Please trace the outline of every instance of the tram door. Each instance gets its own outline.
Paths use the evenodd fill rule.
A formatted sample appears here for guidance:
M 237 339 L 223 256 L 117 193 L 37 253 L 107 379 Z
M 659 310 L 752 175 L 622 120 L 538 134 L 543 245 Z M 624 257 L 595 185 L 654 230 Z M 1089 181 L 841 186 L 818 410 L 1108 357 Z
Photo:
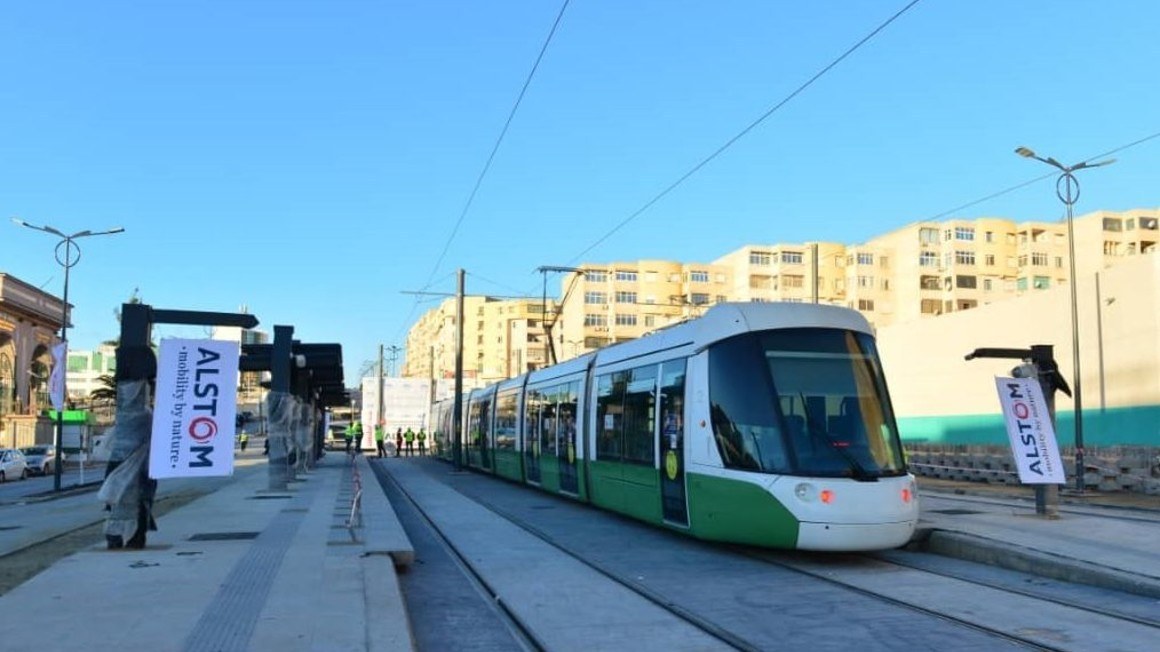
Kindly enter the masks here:
M 525 457 L 527 481 L 537 485 L 541 483 L 541 472 L 540 467 L 541 449 L 540 445 L 541 413 L 543 402 L 542 394 L 535 390 L 528 390 L 526 397 L 525 422 L 523 447 L 525 452 Z
M 659 448 L 660 454 L 660 474 L 664 521 L 687 527 L 688 521 L 683 453 L 684 443 L 684 394 L 686 363 L 683 359 L 664 363 L 661 367 Z
M 580 382 L 573 382 L 561 388 L 559 393 L 557 435 L 557 456 L 560 472 L 560 490 L 574 495 L 579 493 L 579 481 L 577 467 L 577 451 L 578 416 L 577 411 L 580 386 Z

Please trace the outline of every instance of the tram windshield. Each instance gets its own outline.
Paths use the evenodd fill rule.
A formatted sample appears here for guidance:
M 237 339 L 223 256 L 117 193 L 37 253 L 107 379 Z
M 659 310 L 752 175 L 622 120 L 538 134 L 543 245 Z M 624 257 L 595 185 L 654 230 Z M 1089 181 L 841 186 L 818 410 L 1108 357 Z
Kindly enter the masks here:
M 873 337 L 866 334 L 837 329 L 800 328 L 747 333 L 715 344 L 709 348 L 709 375 L 711 412 L 715 439 L 722 459 L 728 468 L 794 475 L 844 477 L 866 480 L 906 473 L 905 465 L 895 419 L 891 410 Z

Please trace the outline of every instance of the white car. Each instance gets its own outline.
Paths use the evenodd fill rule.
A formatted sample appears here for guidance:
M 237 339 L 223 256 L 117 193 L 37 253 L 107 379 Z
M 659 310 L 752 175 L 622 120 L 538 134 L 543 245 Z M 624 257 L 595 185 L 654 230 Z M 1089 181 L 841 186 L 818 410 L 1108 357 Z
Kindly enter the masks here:
M 29 474 L 25 457 L 18 449 L 0 449 L 0 483 L 14 478 L 23 479 Z

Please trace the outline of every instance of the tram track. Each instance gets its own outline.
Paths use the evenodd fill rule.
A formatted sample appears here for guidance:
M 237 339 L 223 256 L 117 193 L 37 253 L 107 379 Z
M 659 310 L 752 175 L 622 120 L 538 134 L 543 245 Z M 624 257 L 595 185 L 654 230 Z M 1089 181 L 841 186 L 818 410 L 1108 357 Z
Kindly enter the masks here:
M 523 519 L 497 505 L 473 496 L 473 500 L 544 543 L 563 553 L 606 578 L 629 590 L 670 614 L 730 648 L 745 652 L 761 652 L 764 648 L 743 639 L 720 627 L 681 608 L 677 605 L 636 582 L 621 576 L 564 545 Z M 486 593 L 530 642 L 534 644 L 534 650 L 547 650 L 535 635 L 533 627 L 522 622 L 517 615 L 504 605 L 502 598 L 472 566 L 470 562 L 454 545 L 422 507 L 400 484 L 391 479 L 395 486 L 407 499 L 412 507 L 423 516 L 424 522 L 435 531 L 443 542 Z
M 475 588 L 495 609 L 517 641 L 523 648 L 532 652 L 545 652 L 549 649 L 530 626 L 522 620 L 516 612 L 510 608 L 499 593 L 483 575 L 477 571 L 470 561 L 454 544 L 439 525 L 434 521 L 423 507 L 407 489 L 380 466 L 376 465 L 372 468 L 379 480 L 388 482 L 395 491 L 406 500 L 407 504 Z
M 959 604 L 926 605 L 920 602 L 925 593 L 915 587 L 926 582 L 913 578 L 898 578 L 900 571 L 935 577 L 951 582 L 961 582 L 989 591 L 995 591 L 1015 597 L 1015 601 L 1023 603 L 1017 609 L 1027 613 L 1043 613 L 1049 605 L 1082 614 L 1090 621 L 1094 615 L 1107 621 L 1087 628 L 1108 627 L 1104 631 L 1123 631 L 1123 627 L 1138 627 L 1143 638 L 1160 636 L 1160 620 L 1103 608 L 1093 603 L 1056 598 L 1037 591 L 1021 590 L 998 582 L 986 581 L 916 563 L 908 563 L 895 557 L 892 552 L 851 554 L 827 557 L 823 562 L 818 555 L 776 552 L 733 546 L 738 553 L 778 567 L 787 569 L 919 613 L 949 621 L 1029 649 L 1057 652 L 1071 652 L 1078 649 L 1099 649 L 1091 646 L 1069 644 L 1072 636 L 1065 632 L 1046 627 L 1028 626 L 1015 627 L 987 624 L 985 613 L 980 613 L 976 600 L 965 599 Z M 939 595 L 973 595 L 979 592 L 959 592 L 949 589 L 939 591 Z M 911 594 L 896 590 L 900 586 L 907 586 Z M 997 603 L 1012 604 L 1012 600 L 1000 601 L 991 599 Z
M 877 553 L 867 553 L 867 557 L 878 561 L 958 580 L 982 587 L 994 589 L 1085 611 L 1124 621 L 1155 628 L 1160 630 L 1160 611 L 1153 616 L 1139 615 L 1109 609 L 1097 603 L 1095 599 L 1084 601 L 1063 598 L 1051 595 L 1048 589 L 1025 589 L 993 581 L 989 581 L 970 576 L 963 572 L 958 572 L 944 568 L 934 568 L 930 565 L 916 562 L 905 558 L 915 553 L 900 553 L 892 551 Z M 1093 594 L 1103 594 L 1102 590 Z
M 1089 591 L 1088 600 L 1046 599 L 1034 590 L 1014 591 L 1000 583 L 1023 581 L 1016 574 L 991 566 L 975 565 L 981 573 L 996 573 L 998 583 L 960 576 L 939 566 L 946 558 L 909 552 L 845 554 L 796 553 L 699 542 L 581 505 L 472 474 L 463 474 L 448 482 L 458 493 L 538 541 L 636 595 L 729 650 L 764 650 L 807 645 L 816 649 L 841 649 L 861 632 L 875 642 L 866 649 L 896 649 L 907 645 L 937 649 L 989 649 L 1006 644 L 1009 649 L 1064 651 L 1102 649 L 1151 650 L 1160 627 L 1143 600 L 1135 603 L 1136 611 L 1118 609 L 1119 603 L 1100 606 L 1099 598 L 1116 592 L 1065 583 L 1055 585 L 1076 592 Z M 676 573 L 661 570 L 656 556 L 689 565 Z M 822 627 L 814 643 L 805 643 L 802 632 Z M 909 554 L 937 567 L 932 571 L 904 559 Z M 1098 637 L 1112 631 L 1115 644 Z M 884 628 L 894 633 L 887 638 L 877 636 Z M 575 527 L 593 517 L 591 527 Z M 889 555 L 902 555 L 896 563 Z

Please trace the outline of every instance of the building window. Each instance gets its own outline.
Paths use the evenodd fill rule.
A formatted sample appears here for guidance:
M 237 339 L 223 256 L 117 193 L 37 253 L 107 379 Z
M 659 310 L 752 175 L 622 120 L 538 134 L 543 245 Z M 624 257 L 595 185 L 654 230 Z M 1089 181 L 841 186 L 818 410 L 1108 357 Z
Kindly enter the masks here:
M 920 289 L 927 290 L 940 290 L 940 279 L 936 276 L 924 275 L 920 277 Z
M 781 263 L 786 264 L 801 264 L 803 261 L 803 254 L 799 251 L 783 251 L 781 254 Z
M 870 289 L 874 287 L 874 277 L 866 275 L 861 275 L 857 277 L 858 281 L 858 287 L 863 288 Z
M 995 266 L 995 256 L 992 254 L 985 254 L 985 265 L 991 267 Z
M 929 314 L 934 315 L 941 314 L 941 302 L 936 299 L 923 299 L 921 302 L 920 310 L 922 314 Z
M 962 251 L 960 250 L 955 252 L 956 263 L 967 265 L 975 265 L 975 252 L 971 251 Z
M 874 311 L 874 301 L 866 299 L 858 299 L 858 310 L 865 311 Z
M 644 327 L 655 327 L 655 315 L 644 315 Z
M 973 289 L 977 287 L 977 281 L 975 276 L 969 275 L 956 275 L 956 287 L 958 288 Z
M 1122 223 L 1120 219 L 1116 218 L 1103 218 L 1103 230 L 1111 232 L 1120 232 L 1122 229 Z
M 615 303 L 635 304 L 637 300 L 637 293 L 629 291 L 617 291 L 615 294 Z
M 857 265 L 873 265 L 873 254 L 869 253 L 857 253 Z
M 607 272 L 603 270 L 585 270 L 585 278 L 588 282 L 597 283 L 602 283 L 607 281 L 608 277 Z
M 992 291 L 992 279 L 983 279 L 983 287 L 984 291 Z
M 706 271 L 691 271 L 689 274 L 689 278 L 690 282 L 694 282 L 705 283 L 709 282 L 709 273 Z
M 656 282 L 658 275 L 656 271 L 645 271 L 645 282 L 650 282 L 648 283 Z
M 1055 267 L 1058 268 L 1062 268 L 1063 266 L 1063 258 L 1058 256 L 1056 257 L 1055 258 Z
M 694 305 L 707 305 L 710 301 L 710 295 L 706 293 L 692 293 L 690 298 L 690 302 Z
M 1028 286 L 1028 278 L 1022 277 L 1017 279 L 1016 284 L 1016 289 L 1021 292 L 1027 290 Z
M 975 238 L 975 230 L 971 227 L 955 227 L 955 239 L 962 241 L 973 241 Z
M 633 271 L 617 270 L 615 273 L 615 280 L 623 282 L 633 282 L 637 281 L 637 272 Z
M 994 236 L 993 232 L 989 231 L 985 231 L 985 242 L 990 243 L 994 241 L 993 235 Z
M 951 241 L 953 237 L 953 230 L 949 228 L 944 230 L 944 241 Z
M 587 291 L 585 294 L 585 304 L 607 304 L 607 295 L 605 292 Z
M 607 326 L 607 316 L 603 314 L 598 314 L 589 313 L 585 315 L 584 326 Z
M 798 275 L 781 275 L 781 288 L 800 288 L 804 287 L 804 276 Z
M 1019 255 L 1017 259 L 1018 265 L 1020 268 L 1027 266 L 1029 258 L 1027 255 Z
M 615 323 L 619 326 L 637 326 L 637 314 L 617 314 L 615 318 Z
M 879 266 L 884 269 L 889 269 L 889 260 L 888 256 L 880 255 L 879 258 Z
M 1048 255 L 1045 253 L 1033 253 L 1031 257 L 1031 261 L 1033 266 L 1047 266 L 1048 262 Z
M 919 228 L 919 240 L 921 244 L 937 244 L 938 240 L 938 230 L 934 228 Z
M 928 251 L 924 251 L 920 253 L 920 260 L 919 262 L 920 266 L 929 267 L 938 267 L 938 255 L 936 252 Z
M 751 251 L 749 255 L 749 262 L 753 265 L 771 265 L 771 256 L 770 252 L 762 251 Z
M 1034 289 L 1045 289 L 1049 288 L 1050 284 L 1050 278 L 1045 276 L 1035 276 L 1033 279 L 1033 285 Z

